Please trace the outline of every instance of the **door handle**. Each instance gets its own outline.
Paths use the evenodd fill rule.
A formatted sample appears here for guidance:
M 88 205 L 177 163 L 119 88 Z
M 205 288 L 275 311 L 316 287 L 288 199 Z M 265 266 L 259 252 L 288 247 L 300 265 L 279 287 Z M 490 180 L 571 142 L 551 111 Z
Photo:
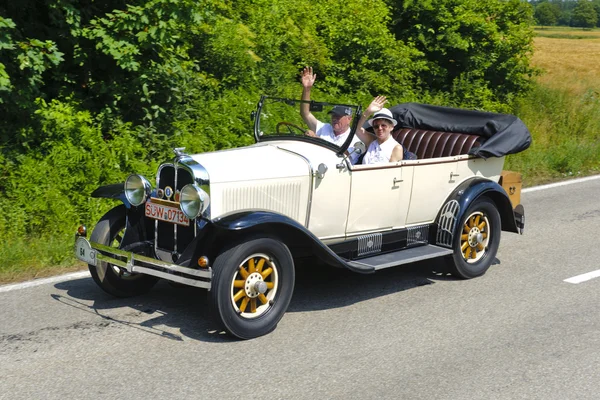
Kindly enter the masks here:
M 393 185 L 396 186 L 397 183 L 403 182 L 403 179 L 398 179 L 394 177 L 393 181 Z
M 452 172 L 450 172 L 450 180 L 454 179 L 453 178 L 453 177 L 457 177 L 461 175 L 460 174 L 456 174 Z

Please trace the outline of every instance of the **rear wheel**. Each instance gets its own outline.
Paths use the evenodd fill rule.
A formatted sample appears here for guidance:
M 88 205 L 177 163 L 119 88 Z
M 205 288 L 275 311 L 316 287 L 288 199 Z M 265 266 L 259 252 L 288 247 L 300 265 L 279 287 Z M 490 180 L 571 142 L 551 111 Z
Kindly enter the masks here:
M 118 297 L 128 297 L 145 293 L 152 288 L 159 278 L 146 275 L 129 273 L 124 269 L 106 262 L 97 262 L 98 266 L 88 265 L 91 275 L 94 280 L 105 292 Z M 90 237 L 90 241 L 112 247 L 119 248 L 126 228 L 126 207 L 122 205 L 112 209 L 103 216 L 95 227 Z
M 275 328 L 287 309 L 293 293 L 295 274 L 293 258 L 287 246 L 276 239 L 262 238 L 241 243 L 226 250 L 217 257 L 213 266 L 213 279 L 209 296 L 211 311 L 218 324 L 230 334 L 242 339 L 250 339 L 269 333 Z
M 449 264 L 452 274 L 460 278 L 468 279 L 483 275 L 491 265 L 494 260 L 499 246 L 501 231 L 500 216 L 495 204 L 488 198 L 483 197 L 476 200 L 467 210 L 453 241 L 453 254 Z

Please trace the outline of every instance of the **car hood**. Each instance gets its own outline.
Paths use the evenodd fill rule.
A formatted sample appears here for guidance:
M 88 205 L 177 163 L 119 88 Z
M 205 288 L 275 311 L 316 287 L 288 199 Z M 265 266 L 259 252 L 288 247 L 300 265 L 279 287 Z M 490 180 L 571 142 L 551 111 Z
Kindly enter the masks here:
M 260 143 L 246 147 L 199 154 L 191 156 L 194 160 L 202 165 L 207 170 L 211 184 L 233 182 L 244 182 L 254 180 L 288 178 L 292 177 L 307 176 L 311 174 L 310 167 L 306 159 L 293 152 L 268 143 Z

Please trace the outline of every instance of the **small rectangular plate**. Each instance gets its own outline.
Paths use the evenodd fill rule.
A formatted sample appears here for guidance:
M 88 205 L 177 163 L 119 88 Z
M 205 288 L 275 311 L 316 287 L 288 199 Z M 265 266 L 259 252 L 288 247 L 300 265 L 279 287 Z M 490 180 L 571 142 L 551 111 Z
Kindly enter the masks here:
M 75 250 L 75 254 L 77 258 L 87 263 L 88 264 L 96 266 L 96 250 L 92 249 L 90 244 L 84 237 L 79 237 L 76 241 Z
M 150 201 L 145 204 L 145 215 L 150 218 L 159 220 L 180 225 L 185 226 L 189 226 L 190 222 L 188 218 L 179 208 L 173 207 L 166 205 L 154 203 Z

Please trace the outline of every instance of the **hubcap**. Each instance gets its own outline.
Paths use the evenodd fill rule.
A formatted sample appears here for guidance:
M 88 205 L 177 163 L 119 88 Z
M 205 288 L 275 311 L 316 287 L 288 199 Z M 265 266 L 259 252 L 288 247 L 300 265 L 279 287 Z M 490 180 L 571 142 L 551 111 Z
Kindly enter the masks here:
M 255 318 L 263 314 L 271 307 L 278 289 L 278 268 L 272 259 L 265 254 L 257 253 L 245 259 L 239 266 L 237 271 L 234 275 L 231 286 L 231 297 L 232 305 L 239 315 L 245 318 Z
M 481 212 L 473 212 L 467 219 L 463 227 L 463 231 L 461 237 L 461 249 L 463 257 L 468 263 L 473 263 L 479 261 L 486 253 L 489 240 L 489 232 L 490 228 L 487 216 Z

